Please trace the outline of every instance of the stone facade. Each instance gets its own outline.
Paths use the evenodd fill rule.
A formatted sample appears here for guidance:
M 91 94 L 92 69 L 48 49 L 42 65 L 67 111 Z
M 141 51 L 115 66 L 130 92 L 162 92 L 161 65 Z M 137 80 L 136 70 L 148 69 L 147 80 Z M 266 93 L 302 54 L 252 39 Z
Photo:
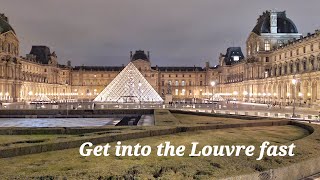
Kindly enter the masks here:
M 259 17 L 256 25 L 247 40 L 246 58 L 242 53 L 241 48 L 235 47 L 228 48 L 226 54 L 220 54 L 218 66 L 210 66 L 208 62 L 204 67 L 164 67 L 152 66 L 149 52 L 139 50 L 134 53 L 130 52 L 130 59 L 159 94 L 164 98 L 167 93 L 172 93 L 174 101 L 191 101 L 202 102 L 217 93 L 227 99 L 233 99 L 256 102 L 275 102 L 285 104 L 291 103 L 294 98 L 299 102 L 312 105 L 320 102 L 320 31 L 316 30 L 315 32 L 304 37 L 300 34 L 292 21 L 287 17 L 285 12 L 266 11 Z M 57 54 L 44 46 L 34 46 L 29 54 L 24 57 L 19 57 L 19 41 L 7 18 L 2 13 L 0 16 L 0 101 L 25 101 L 36 100 L 41 96 L 46 96 L 50 99 L 58 100 L 67 99 L 92 100 L 111 82 L 124 67 L 124 65 L 112 67 L 92 66 L 71 66 L 71 61 L 66 65 L 59 64 Z M 296 79 L 297 83 L 292 85 L 292 79 Z M 215 81 L 215 86 L 211 86 L 211 81 Z

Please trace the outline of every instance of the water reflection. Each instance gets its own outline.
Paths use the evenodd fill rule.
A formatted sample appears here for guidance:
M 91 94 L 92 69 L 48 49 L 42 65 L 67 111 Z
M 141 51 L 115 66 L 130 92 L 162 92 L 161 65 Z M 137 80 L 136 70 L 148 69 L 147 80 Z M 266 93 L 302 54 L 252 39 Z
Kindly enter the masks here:
M 114 125 L 118 123 L 121 119 L 122 118 L 1 118 L 0 121 L 0 127 L 80 127 L 95 126 Z

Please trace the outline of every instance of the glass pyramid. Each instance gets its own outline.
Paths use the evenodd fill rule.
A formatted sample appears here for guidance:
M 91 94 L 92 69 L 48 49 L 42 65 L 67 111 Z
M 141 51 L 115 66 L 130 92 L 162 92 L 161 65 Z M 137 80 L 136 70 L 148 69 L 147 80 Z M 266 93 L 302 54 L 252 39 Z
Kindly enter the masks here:
M 131 61 L 115 78 L 94 100 L 96 102 L 124 103 L 131 103 L 148 102 L 146 103 L 155 102 L 159 103 L 164 101 L 163 100 L 134 65 Z

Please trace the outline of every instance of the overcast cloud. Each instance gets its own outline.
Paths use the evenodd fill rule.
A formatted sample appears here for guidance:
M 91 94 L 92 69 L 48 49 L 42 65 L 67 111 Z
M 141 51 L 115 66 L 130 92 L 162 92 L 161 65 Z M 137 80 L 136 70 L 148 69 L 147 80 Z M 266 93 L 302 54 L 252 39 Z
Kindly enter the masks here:
M 319 0 L 234 0 L 109 0 L 0 0 L 0 12 L 7 15 L 20 40 L 20 52 L 23 56 L 30 51 L 32 45 L 46 45 L 56 52 L 61 63 L 71 60 L 73 65 L 101 65 L 106 66 L 127 64 L 129 60 L 129 51 L 141 49 L 151 51 L 151 59 L 152 65 L 167 66 L 203 66 L 207 60 L 212 64 L 217 64 L 219 53 L 225 53 L 228 46 L 241 46 L 245 53 L 245 41 L 255 24 L 258 17 L 263 11 L 273 9 L 286 10 L 289 18 L 294 21 L 300 33 L 306 34 L 320 28 L 320 21 Z

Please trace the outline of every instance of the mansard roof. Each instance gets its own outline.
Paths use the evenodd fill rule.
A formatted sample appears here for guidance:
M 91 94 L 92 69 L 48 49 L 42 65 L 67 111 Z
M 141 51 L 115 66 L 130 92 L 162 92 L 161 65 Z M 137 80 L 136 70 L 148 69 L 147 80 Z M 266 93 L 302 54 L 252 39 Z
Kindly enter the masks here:
M 205 69 L 201 67 L 153 67 L 151 68 L 155 70 L 156 69 L 158 69 L 160 71 L 169 71 L 173 72 L 182 71 L 186 72 L 199 71 L 205 71 Z
M 78 70 L 93 71 L 120 71 L 124 69 L 124 66 L 76 66 L 72 69 L 74 70 Z
M 9 23 L 8 19 L 4 14 L 0 14 L 0 34 L 1 34 L 11 31 L 14 33 L 16 32 L 14 30 Z
M 281 12 L 277 12 L 277 28 L 278 26 L 277 32 L 280 33 L 298 33 L 296 26 L 291 19 L 287 18 L 286 13 L 285 11 Z M 270 11 L 266 11 L 261 15 L 259 17 L 256 25 L 253 29 L 252 32 L 257 33 L 255 34 L 259 35 L 262 33 L 271 33 L 270 18 Z

